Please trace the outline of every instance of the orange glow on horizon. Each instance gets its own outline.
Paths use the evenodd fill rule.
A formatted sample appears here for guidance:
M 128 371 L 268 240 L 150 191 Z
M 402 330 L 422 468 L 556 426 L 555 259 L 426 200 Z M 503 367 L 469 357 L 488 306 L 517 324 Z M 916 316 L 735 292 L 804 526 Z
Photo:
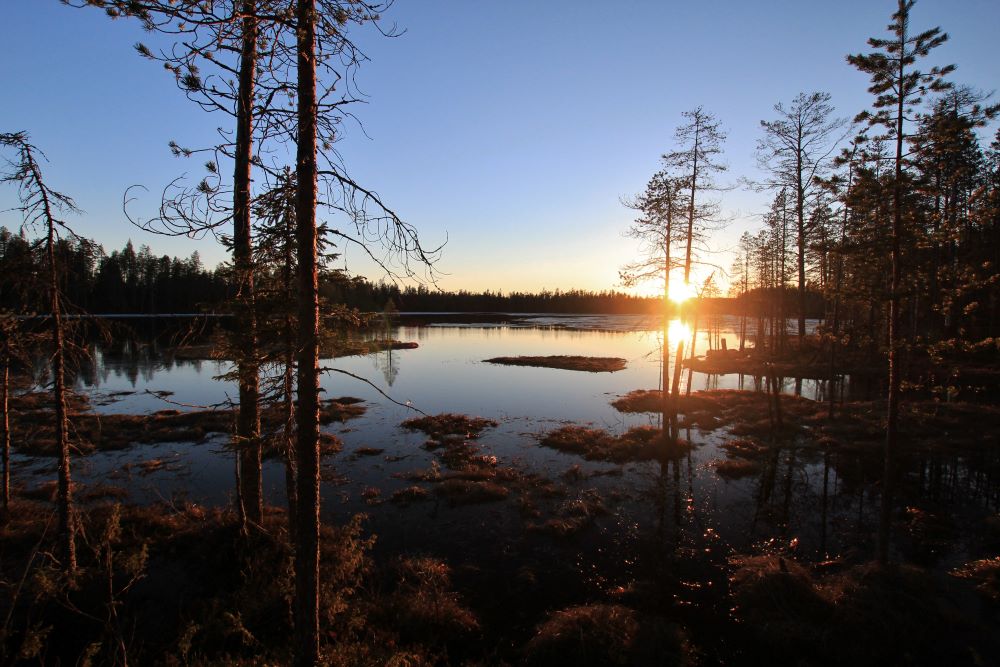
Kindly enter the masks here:
M 669 287 L 668 298 L 676 304 L 680 304 L 688 300 L 697 296 L 696 290 L 693 284 L 687 284 L 682 281 L 672 281 Z

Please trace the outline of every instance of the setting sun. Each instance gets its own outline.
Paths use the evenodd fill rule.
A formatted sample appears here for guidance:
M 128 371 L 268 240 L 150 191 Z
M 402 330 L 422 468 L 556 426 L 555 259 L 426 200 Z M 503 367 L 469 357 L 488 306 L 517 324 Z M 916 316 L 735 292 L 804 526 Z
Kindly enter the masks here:
M 672 281 L 670 285 L 668 295 L 671 301 L 679 304 L 696 296 L 696 291 L 694 285 L 680 281 Z

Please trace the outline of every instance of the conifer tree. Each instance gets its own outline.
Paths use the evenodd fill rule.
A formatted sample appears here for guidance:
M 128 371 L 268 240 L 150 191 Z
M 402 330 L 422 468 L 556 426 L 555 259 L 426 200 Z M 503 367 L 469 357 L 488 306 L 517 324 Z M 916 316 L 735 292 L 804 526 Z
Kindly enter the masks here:
M 897 8 L 887 28 L 890 34 L 889 38 L 871 38 L 867 41 L 873 52 L 846 56 L 848 62 L 871 77 L 869 92 L 875 95 L 873 110 L 862 112 L 856 120 L 885 128 L 886 136 L 894 142 L 890 239 L 891 276 L 889 290 L 889 317 L 888 332 L 889 360 L 885 467 L 880 511 L 878 561 L 884 565 L 889 559 L 889 541 L 898 429 L 899 393 L 901 376 L 900 359 L 900 289 L 902 285 L 901 259 L 904 228 L 904 145 L 909 114 L 922 100 L 927 91 L 943 91 L 950 85 L 943 79 L 955 66 L 934 66 L 926 72 L 917 67 L 918 61 L 947 40 L 948 36 L 937 27 L 914 34 L 910 27 L 910 12 L 916 0 L 898 0 Z
M 805 334 L 806 296 L 806 254 L 810 239 L 809 214 L 818 193 L 817 180 L 825 174 L 829 166 L 829 159 L 836 146 L 838 130 L 844 125 L 842 120 L 831 117 L 833 110 L 828 93 L 816 92 L 810 94 L 800 93 L 787 108 L 781 102 L 774 106 L 778 119 L 760 122 L 765 135 L 758 141 L 758 159 L 771 176 L 765 185 L 777 189 L 787 189 L 792 198 L 796 227 L 796 253 L 798 304 L 798 336 L 800 347 Z
M 60 287 L 62 267 L 58 263 L 57 244 L 61 234 L 74 234 L 60 214 L 78 212 L 77 206 L 70 197 L 52 189 L 45 183 L 37 157 L 40 153 L 23 132 L 0 134 L 0 147 L 14 151 L 16 158 L 8 160 L 8 170 L 0 177 L 0 181 L 13 184 L 17 189 L 20 203 L 17 209 L 21 214 L 25 226 L 40 228 L 44 235 L 40 246 L 45 258 L 45 280 L 52 355 L 51 362 L 55 435 L 58 454 L 57 477 L 57 498 L 61 565 L 68 576 L 74 576 L 77 568 L 76 545 L 76 520 L 73 499 L 66 382 L 65 375 L 67 341 L 63 316 L 63 294 Z

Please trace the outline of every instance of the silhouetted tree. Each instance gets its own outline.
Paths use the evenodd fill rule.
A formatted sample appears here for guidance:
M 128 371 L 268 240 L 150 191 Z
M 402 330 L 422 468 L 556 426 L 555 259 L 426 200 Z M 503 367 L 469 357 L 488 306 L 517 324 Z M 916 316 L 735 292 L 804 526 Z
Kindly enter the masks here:
M 796 226 L 796 252 L 799 306 L 798 311 L 798 334 L 800 345 L 805 334 L 806 302 L 806 252 L 809 241 L 810 228 L 807 224 L 810 208 L 816 204 L 817 178 L 824 176 L 829 166 L 829 159 L 837 144 L 837 134 L 844 121 L 832 118 L 833 108 L 829 103 L 831 97 L 827 93 L 816 92 L 809 94 L 799 93 L 787 108 L 780 102 L 773 107 L 779 118 L 771 121 L 761 120 L 761 126 L 765 133 L 758 143 L 758 159 L 771 176 L 766 185 L 773 188 L 787 189 L 792 194 Z
M 856 118 L 873 126 L 882 125 L 895 144 L 890 241 L 891 272 L 889 312 L 889 379 L 884 477 L 879 532 L 878 559 L 880 563 L 887 563 L 897 440 L 899 392 L 901 371 L 899 364 L 900 326 L 901 249 L 904 229 L 904 147 L 907 112 L 921 102 L 926 91 L 943 91 L 948 85 L 943 79 L 955 66 L 933 67 L 926 73 L 916 67 L 917 60 L 948 39 L 937 27 L 913 35 L 908 20 L 915 0 L 898 0 L 897 8 L 887 29 L 892 35 L 888 38 L 869 38 L 868 43 L 875 50 L 870 53 L 846 56 L 848 62 L 871 76 L 872 84 L 868 91 L 875 95 L 874 112 L 864 112 Z
M 676 149 L 662 156 L 665 169 L 685 180 L 688 192 L 686 204 L 688 209 L 684 259 L 684 284 L 689 285 L 692 260 L 693 245 L 699 231 L 699 226 L 713 221 L 718 212 L 718 205 L 710 200 L 706 201 L 702 199 L 707 193 L 719 189 L 712 176 L 726 170 L 726 166 L 716 159 L 722 152 L 722 145 L 726 136 L 715 116 L 700 107 L 682 114 L 686 122 L 675 130 Z

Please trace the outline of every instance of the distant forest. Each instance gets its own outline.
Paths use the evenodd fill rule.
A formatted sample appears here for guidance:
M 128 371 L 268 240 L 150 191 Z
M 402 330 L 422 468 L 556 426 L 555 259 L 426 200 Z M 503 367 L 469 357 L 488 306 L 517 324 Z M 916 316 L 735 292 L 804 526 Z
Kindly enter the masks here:
M 103 247 L 83 239 L 61 239 L 57 244 L 63 292 L 71 307 L 91 314 L 122 314 L 229 313 L 234 292 L 231 265 L 225 263 L 214 269 L 204 267 L 197 252 L 186 258 L 157 255 L 145 244 L 136 249 L 130 240 L 121 250 L 105 251 Z M 630 314 L 661 314 L 663 298 L 636 296 L 622 291 L 544 290 L 536 293 L 489 291 L 445 291 L 422 286 L 401 287 L 390 283 L 373 283 L 361 277 L 350 277 L 337 270 L 321 274 L 320 294 L 328 303 L 342 304 L 369 313 L 387 310 L 431 312 L 500 312 Z M 8 278 L 0 282 L 0 307 L 23 313 L 23 303 L 33 304 L 32 311 L 47 312 L 44 290 L 39 290 L 45 269 L 40 247 L 25 237 L 0 226 L 0 273 Z M 730 298 L 704 299 L 703 308 L 711 312 L 739 314 L 743 307 Z M 813 299 L 814 315 L 822 315 L 822 298 Z M 790 313 L 793 295 L 790 289 L 787 295 Z

